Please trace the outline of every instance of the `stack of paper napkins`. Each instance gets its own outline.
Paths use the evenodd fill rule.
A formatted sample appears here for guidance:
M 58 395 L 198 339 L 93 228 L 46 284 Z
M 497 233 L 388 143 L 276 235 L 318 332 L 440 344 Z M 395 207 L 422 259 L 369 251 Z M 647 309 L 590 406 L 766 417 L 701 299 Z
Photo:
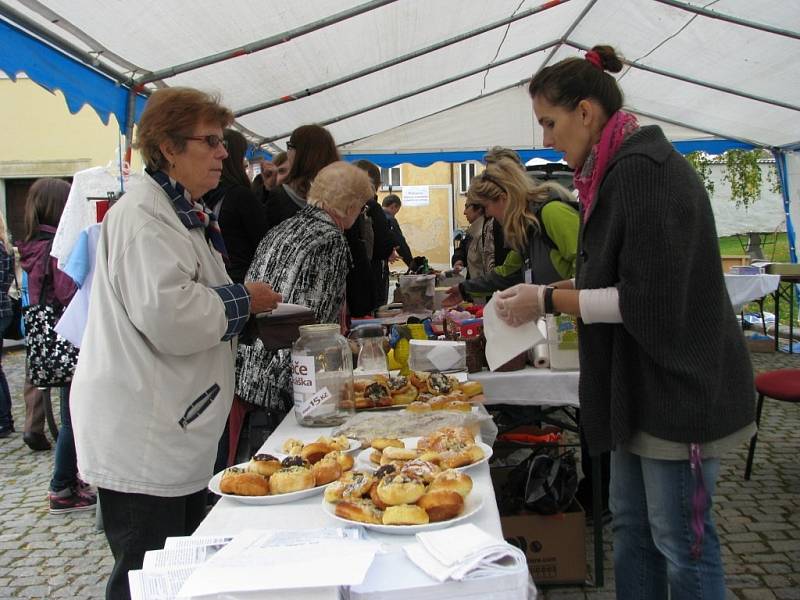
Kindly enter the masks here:
M 494 538 L 473 524 L 466 524 L 436 531 L 417 533 L 415 542 L 404 547 L 405 552 L 413 562 L 430 576 L 441 582 L 451 579 L 456 580 L 465 580 L 483 577 L 503 571 L 512 570 L 527 569 L 526 557 L 522 551 L 504 541 Z

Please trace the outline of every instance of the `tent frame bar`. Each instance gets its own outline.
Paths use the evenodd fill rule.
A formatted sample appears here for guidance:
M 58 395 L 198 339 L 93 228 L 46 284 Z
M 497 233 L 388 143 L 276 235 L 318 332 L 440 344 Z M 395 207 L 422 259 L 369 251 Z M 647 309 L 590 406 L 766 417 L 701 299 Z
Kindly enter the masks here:
M 487 64 L 422 87 L 378 102 L 316 123 L 319 125 L 325 126 L 386 106 L 449 84 L 520 59 L 560 44 L 560 40 L 556 39 L 523 52 L 492 63 Z M 291 132 L 286 132 L 281 134 L 264 138 L 260 141 L 260 145 L 291 136 Z
M 744 92 L 725 86 L 718 85 L 707 81 L 699 80 L 672 72 L 648 66 L 638 62 L 619 57 L 622 63 L 634 68 L 681 81 L 740 97 L 795 111 L 800 111 L 800 106 Z M 590 48 L 576 42 L 566 41 L 567 45 L 579 50 L 585 51 L 589 51 Z
M 627 106 L 628 110 L 633 113 L 647 117 L 656 120 L 708 134 L 718 138 L 733 140 L 737 141 L 760 148 L 765 148 L 764 144 L 757 141 L 722 133 L 693 125 L 683 121 L 674 120 L 659 114 L 655 114 L 640 110 L 632 106 Z
M 37 37 L 76 60 L 108 77 L 119 84 L 129 88 L 132 82 L 130 77 L 114 69 L 102 62 L 95 56 L 79 48 L 71 43 L 49 31 L 22 13 L 0 1 L 0 15 L 11 23 Z
M 654 0 L 657 2 L 685 11 L 697 14 L 705 17 L 724 21 L 745 27 L 754 29 L 773 34 L 779 35 L 800 41 L 800 33 L 775 27 L 765 24 L 739 18 L 685 3 L 677 0 Z
M 389 60 L 343 76 L 339 78 L 261 103 L 235 111 L 236 118 L 313 95 L 383 70 L 461 42 L 498 28 L 508 25 L 554 7 L 565 4 L 571 0 L 552 0 L 543 4 L 494 22 Z
M 264 50 L 291 41 L 296 38 L 384 6 L 398 0 L 371 0 L 362 4 L 329 16 L 242 46 L 176 65 L 146 74 L 136 79 L 137 84 L 147 84 L 230 59 Z

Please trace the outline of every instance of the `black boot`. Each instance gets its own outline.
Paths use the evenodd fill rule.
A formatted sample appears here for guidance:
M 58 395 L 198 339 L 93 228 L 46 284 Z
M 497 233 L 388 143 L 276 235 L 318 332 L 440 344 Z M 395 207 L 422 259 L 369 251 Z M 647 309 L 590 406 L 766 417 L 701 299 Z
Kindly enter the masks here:
M 45 451 L 51 449 L 51 444 L 43 433 L 29 432 L 23 433 L 23 440 L 30 449 L 34 451 Z

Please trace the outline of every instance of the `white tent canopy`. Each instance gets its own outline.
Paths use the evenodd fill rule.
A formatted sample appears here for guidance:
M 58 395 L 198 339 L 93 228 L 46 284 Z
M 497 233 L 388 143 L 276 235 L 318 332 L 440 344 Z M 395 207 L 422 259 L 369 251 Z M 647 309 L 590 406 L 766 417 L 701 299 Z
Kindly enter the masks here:
M 428 152 L 446 149 L 481 149 L 497 144 L 520 148 L 541 147 L 541 136 L 533 125 L 523 83 L 540 68 L 599 43 L 613 44 L 630 62 L 619 78 L 630 110 L 681 127 L 681 139 L 724 137 L 767 147 L 792 147 L 800 145 L 800 12 L 795 1 L 723 0 L 708 3 L 667 0 L 560 0 L 544 3 L 533 0 L 321 0 L 259 4 L 242 0 L 198 0 L 190 4 L 149 0 L 124 3 L 81 0 L 11 0 L 0 3 L 0 15 L 30 31 L 36 28 L 88 54 L 97 64 L 150 89 L 158 85 L 186 85 L 220 92 L 224 102 L 238 114 L 238 123 L 256 139 L 272 141 L 284 148 L 286 135 L 300 123 L 326 123 L 337 141 L 352 152 Z M 378 69 L 414 54 L 420 56 Z

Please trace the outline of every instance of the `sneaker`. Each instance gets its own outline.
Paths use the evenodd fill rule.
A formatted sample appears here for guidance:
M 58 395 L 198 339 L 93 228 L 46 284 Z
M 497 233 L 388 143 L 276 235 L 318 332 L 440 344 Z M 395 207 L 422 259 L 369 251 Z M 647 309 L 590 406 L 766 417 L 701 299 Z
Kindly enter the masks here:
M 50 514 L 62 514 L 81 511 L 94 510 L 96 503 L 96 498 L 93 494 L 89 495 L 83 495 L 79 492 L 73 491 L 70 487 L 58 492 L 48 492 L 49 508 Z
M 97 495 L 96 492 L 92 486 L 78 478 L 74 489 L 75 493 L 83 497 L 92 499 L 95 503 Z

